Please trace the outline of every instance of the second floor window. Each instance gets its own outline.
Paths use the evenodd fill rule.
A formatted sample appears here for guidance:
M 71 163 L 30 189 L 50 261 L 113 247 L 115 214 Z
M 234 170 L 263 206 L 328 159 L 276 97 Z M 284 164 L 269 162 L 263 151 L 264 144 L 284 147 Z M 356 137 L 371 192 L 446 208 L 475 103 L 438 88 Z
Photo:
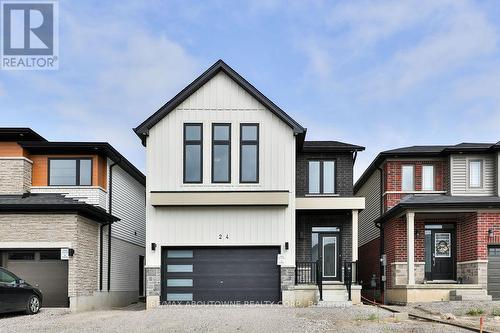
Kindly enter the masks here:
M 203 163 L 202 144 L 202 124 L 184 124 L 184 183 L 202 183 L 202 167 Z
M 232 180 L 230 178 L 231 152 L 231 146 L 230 142 L 231 138 L 231 124 L 212 124 L 212 183 L 228 183 Z
M 403 165 L 402 168 L 402 191 L 413 191 L 415 190 L 414 173 L 414 166 L 412 165 Z
M 61 159 L 48 159 L 49 178 L 48 183 L 51 186 L 88 186 L 92 185 L 92 158 L 66 159 Z
M 470 160 L 469 163 L 469 187 L 472 188 L 481 188 L 482 186 L 482 160 Z
M 240 183 L 257 183 L 259 180 L 259 128 L 258 124 L 240 124 Z
M 332 160 L 328 161 L 312 160 L 309 161 L 308 180 L 308 192 L 311 194 L 335 194 L 335 161 Z
M 422 190 L 427 191 L 433 191 L 434 189 L 434 167 L 431 165 L 426 165 L 422 166 Z

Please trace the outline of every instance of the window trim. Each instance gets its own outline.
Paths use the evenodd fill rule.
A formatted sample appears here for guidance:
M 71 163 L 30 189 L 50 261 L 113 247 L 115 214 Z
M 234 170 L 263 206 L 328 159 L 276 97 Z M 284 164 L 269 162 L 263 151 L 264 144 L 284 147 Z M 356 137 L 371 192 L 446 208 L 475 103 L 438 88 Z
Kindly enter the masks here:
M 337 182 L 337 175 L 338 177 L 337 170 L 337 158 L 327 158 L 321 159 L 315 158 L 311 158 L 307 160 L 307 182 L 306 180 L 307 192 L 305 192 L 309 195 L 338 195 Z M 324 162 L 334 162 L 334 167 L 333 192 L 324 193 Z M 319 162 L 319 177 L 320 175 L 319 184 L 319 193 L 311 193 L 309 184 L 310 178 L 310 171 L 309 173 L 310 166 L 310 162 Z
M 240 131 L 239 136 L 240 134 L 239 155 L 239 182 L 246 184 L 254 184 L 259 183 L 260 174 L 259 169 L 260 171 L 260 156 L 259 152 L 260 148 L 260 128 L 259 123 L 240 123 Z M 256 145 L 256 181 L 242 181 L 242 149 L 243 145 Z M 257 140 L 242 140 L 242 129 L 246 126 L 256 126 L 257 132 Z
M 216 184 L 221 183 L 221 184 L 226 183 L 231 183 L 232 174 L 231 173 L 231 140 L 232 138 L 231 123 L 212 123 L 212 137 L 211 168 L 211 182 Z M 216 145 L 226 145 L 228 148 L 228 181 L 214 181 L 214 149 Z M 225 126 L 229 128 L 229 135 L 228 140 L 215 140 L 215 126 Z
M 436 186 L 435 185 L 435 166 L 431 164 L 426 164 L 422 165 L 422 191 L 435 191 Z M 431 177 L 432 183 L 432 188 L 430 189 L 425 189 L 424 186 L 425 182 L 424 181 L 424 170 L 427 166 L 428 167 L 432 168 L 432 179 Z
M 199 184 L 203 183 L 203 123 L 184 123 L 183 126 L 183 184 Z M 190 181 L 186 180 L 186 149 L 187 145 L 197 145 L 198 143 L 200 146 L 200 181 Z M 200 126 L 200 140 L 186 140 L 186 130 L 187 126 Z
M 47 174 L 48 174 L 47 181 L 47 186 L 93 186 L 94 182 L 93 183 L 94 165 L 94 157 L 48 157 Z M 75 184 L 71 185 L 51 184 L 50 169 L 51 171 L 51 160 L 74 160 L 77 162 L 76 165 Z M 91 160 L 90 166 L 91 164 L 90 173 L 90 185 L 80 185 L 80 160 Z
M 472 189 L 482 189 L 484 186 L 484 159 L 477 158 L 467 159 L 467 188 Z M 471 162 L 479 162 L 480 166 L 479 175 L 480 177 L 479 182 L 479 186 L 471 186 L 471 178 L 470 171 Z
M 401 167 L 401 191 L 404 192 L 412 192 L 416 191 L 416 169 L 414 164 L 402 164 Z M 413 169 L 412 176 L 413 174 L 412 184 L 412 188 L 410 189 L 404 189 L 403 184 L 404 186 L 404 171 L 403 173 L 404 167 L 410 167 Z

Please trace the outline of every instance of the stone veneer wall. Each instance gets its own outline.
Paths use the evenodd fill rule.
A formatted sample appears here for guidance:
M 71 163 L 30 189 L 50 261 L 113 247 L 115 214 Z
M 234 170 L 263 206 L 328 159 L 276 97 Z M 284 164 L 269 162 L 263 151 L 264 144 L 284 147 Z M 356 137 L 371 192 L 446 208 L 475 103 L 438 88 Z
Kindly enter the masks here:
M 65 242 L 70 243 L 75 252 L 74 256 L 68 260 L 68 296 L 91 296 L 98 288 L 98 232 L 99 224 L 89 219 L 73 214 L 0 214 L 0 228 L 1 242 L 33 242 L 35 247 L 37 242 Z
M 281 267 L 281 291 L 288 290 L 292 290 L 295 284 L 295 267 Z
M 407 271 L 407 263 L 399 262 L 391 263 L 391 286 L 402 285 L 406 285 L 408 280 L 407 277 L 408 276 Z M 425 276 L 425 262 L 415 262 L 415 283 L 420 284 L 424 282 Z
M 0 194 L 20 194 L 31 191 L 30 190 L 32 179 L 32 162 L 26 158 L 22 157 L 2 157 L 0 160 Z
M 145 268 L 146 280 L 146 296 L 160 296 L 161 290 L 161 277 L 160 268 L 158 267 L 147 267 Z
M 488 262 L 483 260 L 484 261 L 476 260 L 478 261 L 460 262 L 457 263 L 457 278 L 462 278 L 462 282 L 465 284 L 479 284 L 486 288 L 487 284 L 487 276 L 488 268 L 487 270 Z

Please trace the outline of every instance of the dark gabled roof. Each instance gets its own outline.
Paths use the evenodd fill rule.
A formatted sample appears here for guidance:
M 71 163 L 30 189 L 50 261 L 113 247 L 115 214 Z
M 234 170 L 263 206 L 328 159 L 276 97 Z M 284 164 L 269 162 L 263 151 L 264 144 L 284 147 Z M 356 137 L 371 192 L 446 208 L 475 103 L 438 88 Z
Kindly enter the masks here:
M 462 143 L 455 145 L 432 145 L 412 146 L 383 151 L 384 152 L 379 153 L 357 181 L 354 186 L 354 192 L 355 194 L 368 179 L 375 170 L 388 158 L 400 158 L 407 157 L 405 158 L 435 157 L 446 156 L 455 153 L 487 153 L 496 150 L 500 150 L 500 142 L 496 144 L 490 143 Z
M 68 198 L 60 194 L 45 193 L 43 194 L 5 195 L 0 195 L 0 213 L 9 213 L 14 212 L 18 213 L 23 212 L 52 212 L 56 213 L 60 212 L 69 213 L 74 212 L 91 219 L 99 223 L 112 223 L 120 220 L 120 219 L 108 213 L 102 208 L 79 201 L 75 199 Z
M 136 180 L 144 186 L 146 182 L 146 176 L 140 171 L 129 161 L 107 142 L 50 142 L 46 141 L 42 142 L 32 141 L 27 142 L 18 142 L 20 146 L 27 149 L 29 152 L 43 154 L 51 153 L 66 154 L 84 153 L 91 154 L 102 154 L 108 157 L 116 163 Z
M 170 100 L 157 111 L 134 129 L 135 133 L 141 138 L 143 145 L 145 145 L 145 140 L 151 128 L 172 111 L 192 94 L 221 71 L 226 74 L 243 88 L 247 92 L 292 128 L 296 134 L 304 133 L 305 129 L 281 109 L 223 61 L 219 60 L 209 68 L 202 74 Z
M 483 196 L 459 196 L 437 195 L 408 195 L 401 200 L 398 204 L 379 217 L 373 222 L 377 225 L 383 223 L 401 214 L 406 210 L 417 209 L 481 209 L 479 208 L 485 209 L 500 208 L 500 197 L 496 196 L 491 196 L 487 197 Z
M 304 141 L 302 147 L 302 152 L 346 152 L 363 151 L 366 147 L 351 144 L 337 141 Z
M 0 127 L 0 141 L 16 141 L 14 142 L 21 141 L 48 141 L 30 128 L 3 127 Z

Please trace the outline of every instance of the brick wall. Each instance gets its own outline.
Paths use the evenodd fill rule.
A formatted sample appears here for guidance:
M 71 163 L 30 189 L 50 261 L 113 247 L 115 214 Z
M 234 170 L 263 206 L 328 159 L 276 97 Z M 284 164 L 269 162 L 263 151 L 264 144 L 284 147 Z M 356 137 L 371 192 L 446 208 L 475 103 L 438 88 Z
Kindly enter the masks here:
M 488 258 L 488 251 L 487 247 L 490 240 L 488 234 L 488 230 L 492 229 L 495 235 L 500 234 L 500 212 L 487 212 L 482 212 L 467 214 L 461 217 L 458 227 L 457 238 L 457 247 L 458 261 L 485 260 Z
M 434 187 L 435 191 L 448 191 L 449 187 L 449 164 L 447 160 L 425 161 L 411 160 L 391 161 L 386 162 L 383 167 L 385 177 L 384 180 L 384 192 L 391 191 L 402 191 L 402 165 L 413 165 L 415 169 L 415 173 L 414 177 L 415 183 L 415 191 L 422 191 L 422 165 L 434 165 Z M 407 194 L 403 193 L 389 193 L 384 196 L 384 207 L 386 211 L 397 204 Z
M 335 187 L 336 193 L 342 196 L 353 196 L 353 161 L 352 154 L 348 153 L 347 154 L 337 153 L 298 153 L 296 163 L 296 195 L 299 197 L 304 197 L 308 192 L 308 161 L 311 159 L 335 159 L 336 163 L 335 165 L 336 169 L 336 182 Z
M 359 280 L 363 282 L 362 287 L 365 289 L 371 289 L 370 283 L 372 278 L 372 275 L 375 274 L 378 282 L 380 278 L 380 239 L 379 237 L 365 244 L 359 248 L 358 257 L 359 270 L 358 274 Z
M 21 194 L 30 191 L 32 170 L 32 163 L 24 157 L 6 157 L 4 158 L 0 158 L 0 194 Z

